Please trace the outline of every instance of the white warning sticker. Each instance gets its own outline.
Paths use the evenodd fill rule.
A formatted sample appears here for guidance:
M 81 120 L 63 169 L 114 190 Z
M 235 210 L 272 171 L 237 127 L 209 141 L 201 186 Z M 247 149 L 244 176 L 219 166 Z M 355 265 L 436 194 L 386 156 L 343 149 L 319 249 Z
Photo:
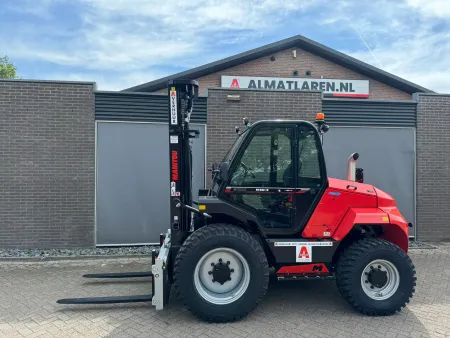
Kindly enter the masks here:
M 329 241 L 325 242 L 307 241 L 302 241 L 300 242 L 274 242 L 274 247 L 294 247 L 296 248 L 295 252 L 296 256 L 296 262 L 312 262 L 313 247 L 333 246 L 333 242 Z
M 297 246 L 301 245 L 316 246 L 333 246 L 333 242 L 329 241 L 325 242 L 317 242 L 313 241 L 311 242 L 305 241 L 301 241 L 303 242 L 276 242 L 275 241 L 274 246 L 278 247 L 285 246 Z
M 178 124 L 177 115 L 177 100 L 176 91 L 174 87 L 172 87 L 172 89 L 170 92 L 170 103 L 171 119 L 171 123 L 172 125 L 176 125 Z
M 178 144 L 178 136 L 170 136 L 170 143 L 173 144 Z
M 171 182 L 171 196 L 180 196 L 180 192 L 177 192 L 176 189 L 176 184 L 175 182 Z

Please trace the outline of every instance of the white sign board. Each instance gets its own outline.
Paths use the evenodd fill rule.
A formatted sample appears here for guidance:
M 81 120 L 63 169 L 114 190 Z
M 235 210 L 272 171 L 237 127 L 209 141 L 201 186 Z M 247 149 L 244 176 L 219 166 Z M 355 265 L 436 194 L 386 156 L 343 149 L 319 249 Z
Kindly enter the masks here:
M 252 89 L 256 90 L 260 89 L 271 90 L 284 90 L 305 91 L 318 90 L 323 92 L 325 96 L 342 97 L 369 98 L 369 80 L 352 80 L 330 79 L 296 78 L 255 77 L 249 76 L 221 76 L 221 87 L 226 88 L 235 88 Z

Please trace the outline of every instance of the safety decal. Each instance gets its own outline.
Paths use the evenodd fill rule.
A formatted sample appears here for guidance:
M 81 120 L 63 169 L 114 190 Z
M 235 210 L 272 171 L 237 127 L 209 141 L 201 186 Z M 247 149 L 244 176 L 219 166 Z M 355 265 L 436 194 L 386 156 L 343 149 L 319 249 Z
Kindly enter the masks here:
M 312 241 L 290 242 L 274 242 L 274 247 L 294 247 L 296 248 L 295 252 L 296 256 L 296 262 L 312 262 L 313 248 L 316 247 L 333 246 L 333 241 Z
M 175 87 L 172 87 L 170 93 L 170 103 L 171 119 L 171 123 L 172 125 L 176 125 L 178 124 L 177 115 L 177 100 Z
M 173 144 L 178 144 L 178 136 L 170 136 L 170 143 Z
M 175 182 L 171 182 L 171 196 L 180 196 L 180 192 L 177 192 L 176 189 L 176 184 Z

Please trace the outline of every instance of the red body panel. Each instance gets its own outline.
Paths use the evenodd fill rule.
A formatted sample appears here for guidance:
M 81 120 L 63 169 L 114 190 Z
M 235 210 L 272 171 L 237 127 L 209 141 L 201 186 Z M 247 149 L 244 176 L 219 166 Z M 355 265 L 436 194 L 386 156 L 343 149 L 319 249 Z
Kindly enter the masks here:
M 372 185 L 351 182 L 330 178 L 328 187 L 306 226 L 301 235 L 305 238 L 334 238 L 333 234 L 344 216 L 350 208 L 377 208 L 377 197 Z
M 315 264 L 306 264 L 302 265 L 284 266 L 282 267 L 275 273 L 280 274 L 316 274 L 325 273 L 323 274 L 329 273 L 329 271 L 325 265 L 325 264 L 321 263 L 317 263 Z
M 375 190 L 378 196 L 378 207 L 389 215 L 389 224 L 386 225 L 384 230 L 385 230 L 381 237 L 395 244 L 401 248 L 406 252 L 408 252 L 408 236 L 409 238 L 408 229 L 408 224 L 396 206 L 395 199 L 391 196 L 385 192 L 375 188 Z
M 385 212 L 377 208 L 352 208 L 348 210 L 345 216 L 340 223 L 338 228 L 333 235 L 333 239 L 340 241 L 347 235 L 349 231 L 353 228 L 354 224 L 389 224 L 389 218 Z
M 408 252 L 408 224 L 398 209 L 394 198 L 388 194 L 380 190 L 375 188 L 371 185 L 335 179 L 330 178 L 328 187 L 302 233 L 303 238 L 331 238 L 337 241 L 341 241 L 351 230 L 355 224 L 383 225 L 383 233 L 380 237 L 397 245 L 406 252 Z

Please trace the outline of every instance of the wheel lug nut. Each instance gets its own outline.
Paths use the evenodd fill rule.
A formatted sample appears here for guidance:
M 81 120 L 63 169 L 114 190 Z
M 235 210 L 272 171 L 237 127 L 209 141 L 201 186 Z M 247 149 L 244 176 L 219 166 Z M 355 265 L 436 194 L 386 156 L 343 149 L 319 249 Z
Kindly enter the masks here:
M 222 263 L 222 259 L 220 257 L 219 262 L 220 263 Z
M 369 281 L 367 280 L 365 280 L 365 283 L 369 283 Z
M 208 273 L 209 275 L 213 275 L 211 274 L 214 272 L 210 271 Z
M 216 282 L 214 278 L 212 281 L 214 284 Z
M 369 267 L 371 268 L 369 269 L 374 270 L 374 267 L 372 266 Z
M 234 271 L 234 269 L 233 269 L 230 270 L 232 274 Z
M 211 266 L 215 266 L 215 265 L 214 261 L 212 264 L 211 262 Z
M 231 281 L 231 277 L 229 277 L 228 280 Z
M 381 269 L 381 265 L 378 265 L 378 269 Z
M 227 261 L 227 265 L 230 265 L 230 261 Z
M 371 289 L 374 289 L 374 286 L 370 286 Z

